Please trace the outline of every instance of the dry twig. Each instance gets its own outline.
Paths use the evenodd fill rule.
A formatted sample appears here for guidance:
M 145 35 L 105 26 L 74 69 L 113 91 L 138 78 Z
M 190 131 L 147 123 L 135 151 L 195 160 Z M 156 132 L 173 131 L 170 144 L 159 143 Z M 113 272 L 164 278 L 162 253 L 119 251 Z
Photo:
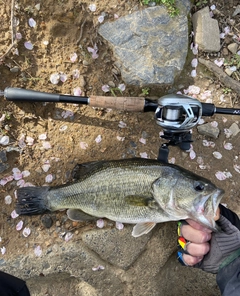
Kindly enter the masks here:
M 212 62 L 201 58 L 199 58 L 199 62 L 207 67 L 210 71 L 214 73 L 217 78 L 227 87 L 231 89 L 235 92 L 239 94 L 240 92 L 240 83 L 229 76 L 220 68 Z
M 12 0 L 11 7 L 11 36 L 12 36 L 11 39 L 11 44 L 7 49 L 5 53 L 1 56 L 0 57 L 0 61 L 3 61 L 7 55 L 11 52 L 12 48 L 14 48 L 15 47 L 17 43 L 15 39 L 14 16 L 15 0 Z

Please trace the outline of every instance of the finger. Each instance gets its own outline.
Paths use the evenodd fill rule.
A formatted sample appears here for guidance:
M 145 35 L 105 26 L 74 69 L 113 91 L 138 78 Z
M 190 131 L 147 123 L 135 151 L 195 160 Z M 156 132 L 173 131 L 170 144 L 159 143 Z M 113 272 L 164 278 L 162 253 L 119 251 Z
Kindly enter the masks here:
M 190 255 L 184 254 L 183 255 L 183 259 L 184 263 L 188 265 L 188 266 L 192 266 L 200 262 L 203 258 L 203 256 L 198 257 L 194 257 Z
M 207 242 L 211 239 L 211 233 L 200 230 L 198 230 L 189 225 L 182 225 L 181 229 L 181 233 L 182 235 L 185 239 L 197 244 L 201 244 Z
M 192 226 L 194 228 L 198 230 L 204 231 L 209 233 L 213 232 L 212 231 L 204 226 L 193 220 L 189 219 L 186 220 L 188 224 Z
M 190 243 L 187 244 L 186 249 L 186 250 L 189 254 L 190 255 L 196 257 L 202 257 L 208 253 L 210 249 L 210 244 L 208 243 L 198 244 L 190 242 Z

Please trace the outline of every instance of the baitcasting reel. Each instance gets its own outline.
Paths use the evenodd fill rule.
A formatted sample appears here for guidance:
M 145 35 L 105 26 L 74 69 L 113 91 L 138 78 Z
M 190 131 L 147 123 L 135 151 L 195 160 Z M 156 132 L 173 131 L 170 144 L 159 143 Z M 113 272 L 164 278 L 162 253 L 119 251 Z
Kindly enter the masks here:
M 85 104 L 95 107 L 118 109 L 124 111 L 150 112 L 155 112 L 155 118 L 158 125 L 162 127 L 163 131 L 163 135 L 161 137 L 169 141 L 169 142 L 162 145 L 159 150 L 158 160 L 164 162 L 168 162 L 169 145 L 179 146 L 183 150 L 190 150 L 191 134 L 190 130 L 197 124 L 202 116 L 211 116 L 216 113 L 234 115 L 240 115 L 240 109 L 232 108 L 225 108 L 215 107 L 215 105 L 210 103 L 201 103 L 196 99 L 185 95 L 173 94 L 160 97 L 157 101 L 153 101 L 147 98 L 137 97 L 125 97 L 93 96 L 76 96 L 56 94 L 52 94 L 36 91 L 10 87 L 7 87 L 2 93 L 0 90 L 0 95 L 4 95 L 8 101 L 22 102 L 26 101 L 33 102 L 45 102 Z
M 203 112 L 203 108 L 202 104 L 198 100 L 188 96 L 175 94 L 171 94 L 162 97 L 158 99 L 158 106 L 155 112 L 156 123 L 161 126 L 163 130 L 163 134 L 161 137 L 169 141 L 169 142 L 164 144 L 160 147 L 158 160 L 162 161 L 167 162 L 169 152 L 168 147 L 169 145 L 178 146 L 183 150 L 190 150 L 190 143 L 192 142 L 190 130 L 198 123 L 201 117 Z

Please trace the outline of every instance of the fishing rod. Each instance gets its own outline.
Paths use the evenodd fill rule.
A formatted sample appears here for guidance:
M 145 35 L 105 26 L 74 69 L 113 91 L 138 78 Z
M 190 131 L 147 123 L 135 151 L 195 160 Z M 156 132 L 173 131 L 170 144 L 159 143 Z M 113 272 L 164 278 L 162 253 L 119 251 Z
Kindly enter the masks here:
M 100 96 L 93 95 L 89 96 L 75 96 L 49 93 L 23 89 L 21 88 L 8 87 L 1 93 L 8 101 L 19 102 L 43 102 L 66 103 L 70 103 L 88 105 L 92 107 L 108 108 L 131 112 L 155 112 L 155 119 L 157 124 L 163 128 L 163 134 L 161 137 L 169 141 L 169 142 L 162 145 L 159 151 L 159 156 L 158 160 L 167 162 L 168 152 L 168 145 L 178 146 L 183 150 L 190 150 L 190 143 L 192 142 L 190 130 L 198 123 L 202 116 L 212 116 L 215 114 L 240 115 L 240 109 L 232 108 L 220 108 L 211 103 L 202 103 L 196 99 L 189 96 L 177 94 L 170 94 L 159 98 L 158 100 L 154 101 L 148 98 L 138 97 L 122 97 Z

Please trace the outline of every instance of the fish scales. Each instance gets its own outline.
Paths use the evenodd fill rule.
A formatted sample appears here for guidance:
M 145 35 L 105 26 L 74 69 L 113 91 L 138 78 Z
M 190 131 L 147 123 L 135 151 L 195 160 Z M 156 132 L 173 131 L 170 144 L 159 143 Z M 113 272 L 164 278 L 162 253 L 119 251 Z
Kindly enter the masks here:
M 71 183 L 53 187 L 26 187 L 17 189 L 17 199 L 16 210 L 19 215 L 40 214 L 47 210 L 54 211 L 62 209 L 68 209 L 67 214 L 69 218 L 75 221 L 86 220 L 92 220 L 97 217 L 106 218 L 116 221 L 126 223 L 137 223 L 133 229 L 132 235 L 136 237 L 149 232 L 157 222 L 175 221 L 190 218 L 213 230 L 216 230 L 216 225 L 214 219 L 219 203 L 223 195 L 223 190 L 218 188 L 209 180 L 193 173 L 179 166 L 171 164 L 161 163 L 156 160 L 144 159 L 125 159 L 120 160 L 93 162 L 78 165 L 74 168 L 73 173 L 75 181 Z
M 152 190 L 151 185 L 156 179 L 160 177 L 159 166 L 146 167 L 141 165 L 135 168 L 123 167 L 111 167 L 107 169 L 99 170 L 87 178 L 83 177 L 83 181 L 78 180 L 78 182 L 68 186 L 67 191 L 65 186 L 56 190 L 50 190 L 48 196 L 50 210 L 57 210 L 67 208 L 78 208 L 92 215 L 96 215 L 100 217 L 117 215 L 120 217 L 125 217 L 125 220 L 131 218 L 134 223 L 142 219 L 143 215 L 147 217 L 150 213 L 154 217 L 154 211 L 150 208 L 135 207 L 126 203 L 125 197 L 133 195 L 152 197 Z

